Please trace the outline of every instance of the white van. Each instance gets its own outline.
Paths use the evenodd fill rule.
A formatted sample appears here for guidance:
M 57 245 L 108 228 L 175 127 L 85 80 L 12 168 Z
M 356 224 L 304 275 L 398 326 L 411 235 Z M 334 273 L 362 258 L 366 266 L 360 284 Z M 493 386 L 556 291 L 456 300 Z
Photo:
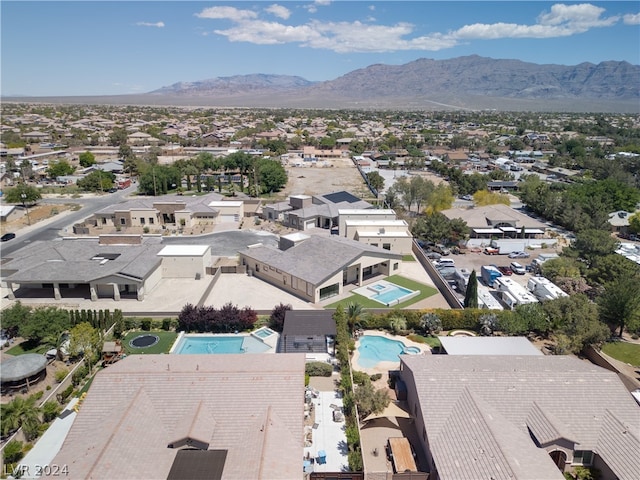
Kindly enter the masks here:
M 510 267 L 512 271 L 516 274 L 520 275 L 524 275 L 526 272 L 526 270 L 524 266 L 517 262 L 511 262 Z
M 442 258 L 436 262 L 435 263 L 436 268 L 439 269 L 445 267 L 455 267 L 455 263 L 453 259 L 447 258 Z

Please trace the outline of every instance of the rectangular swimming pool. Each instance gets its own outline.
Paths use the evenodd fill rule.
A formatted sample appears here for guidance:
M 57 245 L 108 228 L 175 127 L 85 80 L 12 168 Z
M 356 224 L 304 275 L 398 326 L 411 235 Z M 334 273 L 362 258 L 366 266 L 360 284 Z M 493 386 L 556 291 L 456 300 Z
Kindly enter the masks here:
M 186 335 L 181 338 L 172 352 L 176 354 L 228 354 L 251 353 L 263 353 L 271 349 L 271 347 L 257 339 L 247 335 L 215 335 Z

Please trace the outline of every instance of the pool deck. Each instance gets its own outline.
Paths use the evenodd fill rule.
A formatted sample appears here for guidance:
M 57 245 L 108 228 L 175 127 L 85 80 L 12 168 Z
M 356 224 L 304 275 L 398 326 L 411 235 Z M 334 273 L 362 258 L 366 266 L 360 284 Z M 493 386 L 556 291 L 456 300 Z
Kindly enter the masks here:
M 360 344 L 360 339 L 356 340 L 355 349 L 351 361 L 352 368 L 359 371 L 362 371 L 370 375 L 378 373 L 383 374 L 383 378 L 387 376 L 389 370 L 395 370 L 399 368 L 400 360 L 396 362 L 383 361 L 378 363 L 375 367 L 367 368 L 361 366 L 358 361 L 359 361 L 360 354 L 358 348 Z M 410 340 L 403 336 L 389 334 L 389 333 L 376 330 L 364 330 L 360 338 L 366 336 L 379 336 L 402 342 L 407 347 L 415 347 L 420 349 L 421 354 L 431 354 L 431 349 L 427 344 L 419 343 Z

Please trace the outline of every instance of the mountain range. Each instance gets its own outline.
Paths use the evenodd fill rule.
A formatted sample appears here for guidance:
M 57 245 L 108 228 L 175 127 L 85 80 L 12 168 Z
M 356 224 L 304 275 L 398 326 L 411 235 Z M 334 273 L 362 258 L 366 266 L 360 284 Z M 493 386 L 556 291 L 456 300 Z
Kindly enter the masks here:
M 623 61 L 608 61 L 597 64 L 587 63 L 571 66 L 529 63 L 517 60 L 495 59 L 473 55 L 444 60 L 420 59 L 401 65 L 377 64 L 353 71 L 333 80 L 314 83 L 298 76 L 257 74 L 222 77 L 205 80 L 180 82 L 142 95 L 100 97 L 103 103 L 125 103 L 233 107 L 427 110 L 464 109 L 476 110 L 489 109 L 508 111 L 546 111 L 640 113 L 640 66 Z M 89 97 L 63 97 L 69 100 Z

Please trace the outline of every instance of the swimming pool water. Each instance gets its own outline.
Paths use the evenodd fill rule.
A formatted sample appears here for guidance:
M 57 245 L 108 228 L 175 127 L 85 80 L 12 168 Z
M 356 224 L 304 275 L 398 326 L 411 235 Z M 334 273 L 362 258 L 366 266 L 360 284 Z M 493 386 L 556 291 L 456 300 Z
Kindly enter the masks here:
M 276 333 L 274 331 L 267 327 L 263 327 L 253 332 L 252 333 L 257 336 L 264 339 Z
M 387 291 L 373 296 L 373 299 L 382 303 L 387 304 L 404 296 L 412 293 L 412 290 L 397 286 L 393 285 L 393 286 L 388 287 Z
M 406 348 L 415 348 L 413 347 L 406 347 L 403 342 L 386 338 L 381 336 L 365 335 L 360 338 L 358 349 L 359 355 L 358 363 L 361 367 L 368 368 L 373 368 L 379 363 L 384 361 L 391 362 L 399 362 L 399 355 L 405 352 Z
M 259 340 L 245 335 L 234 336 L 214 335 L 204 335 L 202 336 L 184 336 L 176 347 L 173 353 L 180 354 L 227 354 L 250 353 L 263 353 L 271 348 Z

